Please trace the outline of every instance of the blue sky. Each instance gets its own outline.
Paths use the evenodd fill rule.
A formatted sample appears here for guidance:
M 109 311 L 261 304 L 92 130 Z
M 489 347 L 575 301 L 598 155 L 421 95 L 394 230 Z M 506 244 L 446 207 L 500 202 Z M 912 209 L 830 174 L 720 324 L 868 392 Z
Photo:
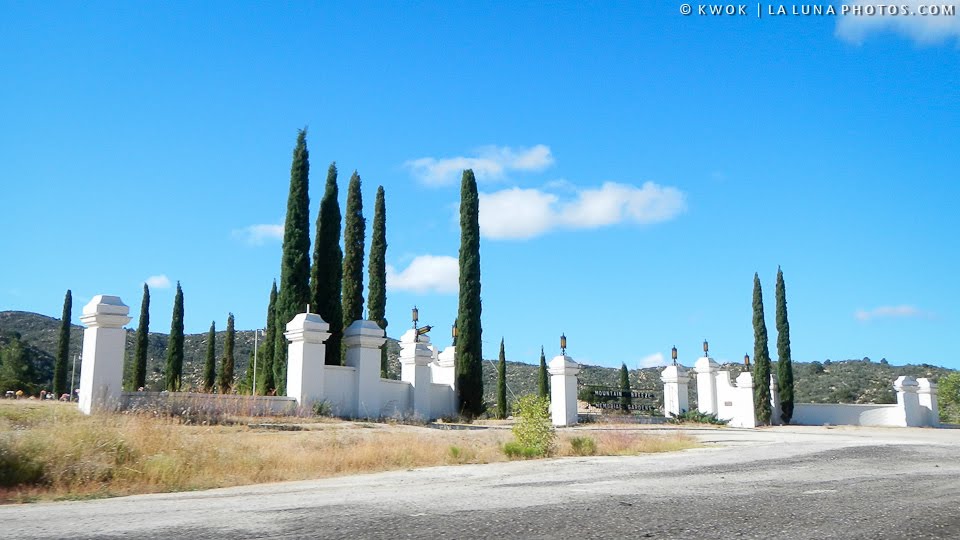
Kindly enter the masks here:
M 739 361 L 752 348 L 751 297 L 753 272 L 762 279 L 773 358 L 775 354 L 774 281 L 778 264 L 785 273 L 794 360 L 869 358 L 960 367 L 954 338 L 958 320 L 957 153 L 960 136 L 960 19 L 956 17 L 781 16 L 713 17 L 680 15 L 680 2 L 543 3 L 539 2 L 252 3 L 240 2 L 1 2 L 0 11 L 2 226 L 5 263 L 0 271 L 0 307 L 59 316 L 65 289 L 75 293 L 74 322 L 93 294 L 121 295 L 136 321 L 143 281 L 152 282 L 151 330 L 168 332 L 175 281 L 184 286 L 186 331 L 200 333 L 232 311 L 241 330 L 263 326 L 270 283 L 279 274 L 281 241 L 274 235 L 284 218 L 291 156 L 298 128 L 309 126 L 311 219 L 315 220 L 328 163 L 338 162 L 342 196 L 352 170 L 361 174 L 368 226 L 378 184 L 387 190 L 388 334 L 397 337 L 409 326 L 409 308 L 418 304 L 422 323 L 435 325 L 434 342 L 445 347 L 456 309 L 458 173 L 466 165 L 478 171 L 481 200 L 484 354 L 493 358 L 503 336 L 510 360 L 536 362 L 541 344 L 552 358 L 562 331 L 569 337 L 568 353 L 582 363 L 635 367 L 662 362 L 674 343 L 689 366 L 706 337 L 717 360 Z

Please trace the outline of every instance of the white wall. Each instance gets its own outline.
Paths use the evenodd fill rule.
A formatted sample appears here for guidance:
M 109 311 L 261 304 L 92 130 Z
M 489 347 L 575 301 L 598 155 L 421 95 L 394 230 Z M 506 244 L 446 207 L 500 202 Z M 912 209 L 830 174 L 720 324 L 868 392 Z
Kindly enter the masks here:
M 353 367 L 328 365 L 324 367 L 325 371 L 324 392 L 323 398 L 330 405 L 332 413 L 337 416 L 355 417 L 358 413 L 354 409 L 355 398 L 354 394 L 357 388 L 356 371 Z
M 385 417 L 396 417 L 405 415 L 410 408 L 412 387 L 408 383 L 401 381 L 385 379 L 380 379 L 381 401 L 382 404 L 380 414 Z
M 906 426 L 905 421 L 898 405 L 892 404 L 821 404 L 797 403 L 794 407 L 791 423 L 803 425 L 850 425 L 873 426 Z
M 450 417 L 455 416 L 457 411 L 456 402 L 456 396 L 453 390 L 449 385 L 445 384 L 431 383 L 431 396 L 430 400 L 432 413 L 437 417 Z

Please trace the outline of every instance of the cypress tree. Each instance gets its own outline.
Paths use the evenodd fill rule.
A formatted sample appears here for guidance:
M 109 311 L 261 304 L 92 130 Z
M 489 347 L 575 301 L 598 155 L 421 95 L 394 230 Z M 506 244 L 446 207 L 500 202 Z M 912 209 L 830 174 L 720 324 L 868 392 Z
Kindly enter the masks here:
M 184 355 L 184 317 L 183 294 L 178 280 L 174 302 L 170 333 L 167 347 L 166 368 L 166 389 L 172 392 L 180 390 L 182 381 L 182 371 Z
M 68 364 L 70 333 L 71 327 L 70 323 L 72 310 L 72 292 L 68 289 L 65 295 L 63 306 L 60 329 L 59 333 L 56 358 L 54 366 L 53 387 L 54 395 L 58 397 L 65 393 L 69 393 L 69 385 L 67 384 Z
M 475 176 L 472 170 L 466 169 L 462 174 L 460 211 L 461 243 L 459 253 L 459 292 L 457 322 L 458 333 L 455 366 L 459 396 L 459 404 L 461 412 L 469 416 L 476 416 L 484 412 L 482 368 L 482 347 L 480 257 L 479 200 Z
M 276 307 L 277 324 L 283 327 L 298 313 L 305 311 L 310 301 L 309 279 L 310 275 L 309 202 L 309 154 L 306 143 L 306 129 L 299 130 L 291 167 L 291 174 L 282 251 L 281 278 Z M 287 359 L 287 342 L 282 332 L 277 332 L 274 341 L 273 371 L 278 395 L 285 395 Z
M 549 400 L 550 395 L 549 380 L 545 356 L 543 347 L 541 347 L 540 365 L 538 375 L 538 396 Z
M 368 317 L 377 323 L 381 329 L 386 330 L 388 323 L 385 317 L 386 291 L 385 285 L 386 277 L 385 256 L 387 245 L 386 237 L 384 187 L 379 185 L 376 194 L 369 264 Z M 381 377 L 386 378 L 388 374 L 387 342 L 381 346 Z
M 770 383 L 770 360 L 768 348 L 768 338 L 765 324 L 761 285 L 758 276 L 755 272 L 753 295 L 753 324 L 755 336 L 753 373 L 755 414 L 758 423 L 762 425 L 770 424 L 771 408 L 769 387 Z
M 504 341 L 502 337 L 500 346 L 498 368 L 497 397 L 497 417 L 504 420 L 507 416 L 506 381 L 506 366 Z
M 234 380 L 234 372 L 235 360 L 234 356 L 235 340 L 234 315 L 230 313 L 227 320 L 227 324 L 224 351 L 224 356 L 221 365 L 221 369 L 219 381 L 220 394 L 226 394 L 230 392 L 233 386 Z
M 785 287 L 782 272 L 778 266 L 775 294 L 776 298 L 776 323 L 778 335 L 777 340 L 778 363 L 777 368 L 777 376 L 781 408 L 781 419 L 786 425 L 791 422 L 794 405 L 794 387 L 793 372 L 790 343 L 789 326 L 785 294 Z
M 263 339 L 259 344 L 259 349 L 257 359 L 257 387 L 254 392 L 259 395 L 266 395 L 276 387 L 273 368 L 273 362 L 276 336 L 277 332 L 276 323 L 276 305 L 278 294 L 276 280 L 274 280 L 270 292 L 267 313 L 267 321 Z
M 216 337 L 215 322 L 212 321 L 208 334 L 208 340 L 206 354 L 206 359 L 204 369 L 204 377 L 203 388 L 205 392 L 211 392 L 214 387 L 216 379 L 215 341 Z
M 330 336 L 326 342 L 326 351 L 325 362 L 329 365 L 341 365 L 342 321 L 343 317 L 341 291 L 342 289 L 343 253 L 340 246 L 341 226 L 341 213 L 338 199 L 337 170 L 335 162 L 330 164 L 328 171 L 324 194 L 322 198 L 316 224 L 316 237 L 313 255 L 313 266 L 311 270 L 311 299 L 312 308 L 329 326 Z
M 144 282 L 142 299 L 140 311 L 139 323 L 135 339 L 135 350 L 133 367 L 132 384 L 134 390 L 138 390 L 146 386 L 147 353 L 148 349 L 149 329 L 149 314 L 150 294 L 148 285 Z
M 355 170 L 349 182 L 346 211 L 344 222 L 344 243 L 342 303 L 343 309 L 343 328 L 346 328 L 355 321 L 363 318 L 363 267 L 365 236 L 365 220 L 362 211 L 361 179 Z
M 629 373 L 625 363 L 622 363 L 620 371 L 620 389 L 621 393 L 620 402 L 621 409 L 625 412 L 629 412 L 629 408 L 632 403 L 631 389 L 629 379 Z

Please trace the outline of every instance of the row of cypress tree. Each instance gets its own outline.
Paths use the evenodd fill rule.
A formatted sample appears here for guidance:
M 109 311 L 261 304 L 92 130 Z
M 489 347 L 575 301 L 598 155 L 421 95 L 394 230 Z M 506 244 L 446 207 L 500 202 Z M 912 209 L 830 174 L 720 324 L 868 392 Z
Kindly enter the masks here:
M 757 421 L 763 425 L 771 423 L 772 413 L 769 384 L 771 373 L 771 362 L 768 349 L 768 339 L 764 316 L 762 290 L 758 274 L 755 273 L 753 291 L 753 325 L 755 334 L 753 375 L 754 383 L 754 402 Z M 785 286 L 782 271 L 778 266 L 775 291 L 778 363 L 777 368 L 777 380 L 779 391 L 782 422 L 787 424 L 791 421 L 794 407 L 794 387 L 790 340 L 790 332 L 787 314 Z

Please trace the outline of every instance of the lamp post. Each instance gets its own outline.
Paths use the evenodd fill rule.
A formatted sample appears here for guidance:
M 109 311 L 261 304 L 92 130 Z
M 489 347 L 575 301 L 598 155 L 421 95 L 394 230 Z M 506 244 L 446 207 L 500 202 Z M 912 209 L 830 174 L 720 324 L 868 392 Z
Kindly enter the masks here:
M 413 324 L 413 328 L 415 331 L 415 342 L 419 342 L 419 337 L 428 333 L 432 328 L 432 326 L 428 325 L 418 329 L 418 325 L 419 315 L 418 310 L 416 306 L 414 306 L 411 313 L 412 317 Z
M 71 377 L 71 384 L 69 401 L 73 402 L 74 390 L 74 386 L 77 357 L 79 355 L 75 354 L 74 356 Z M 58 400 L 60 396 L 57 396 Z
M 750 366 L 750 359 L 749 355 L 745 353 L 744 358 L 744 363 L 747 369 L 748 368 L 749 370 Z
M 564 356 L 566 356 L 565 350 L 567 345 L 566 338 L 565 334 L 562 333 L 560 338 L 561 354 Z
M 258 346 L 258 336 L 261 330 L 259 328 L 255 330 L 255 342 L 254 355 L 253 378 L 253 384 L 252 388 L 251 395 L 256 395 L 257 391 L 256 381 L 257 377 L 257 368 Z
M 452 344 L 455 348 L 456 344 L 456 340 L 458 331 L 457 328 L 457 324 L 456 320 L 455 320 L 452 326 L 451 333 L 452 340 Z
M 674 345 L 671 350 L 671 353 L 672 363 L 675 367 L 677 365 L 677 361 L 678 355 L 677 349 Z
M 709 347 L 708 342 L 705 338 L 703 342 L 703 347 L 704 355 L 705 357 L 709 357 Z

